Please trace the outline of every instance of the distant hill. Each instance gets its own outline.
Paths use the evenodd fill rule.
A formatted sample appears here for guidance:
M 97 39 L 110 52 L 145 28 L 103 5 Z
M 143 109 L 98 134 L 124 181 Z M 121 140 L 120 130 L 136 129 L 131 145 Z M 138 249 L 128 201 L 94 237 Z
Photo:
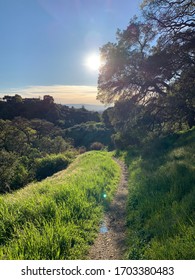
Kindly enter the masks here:
M 0 119 L 7 119 L 11 120 L 17 117 L 21 117 L 29 119 L 35 119 L 33 118 L 44 119 L 59 125 L 64 128 L 67 128 L 84 122 L 93 121 L 98 122 L 100 121 L 100 117 L 97 111 L 100 108 L 104 108 L 103 106 L 89 105 L 69 104 L 68 106 L 54 103 L 54 97 L 47 95 L 45 95 L 42 100 L 39 98 L 22 98 L 19 94 L 14 96 L 4 96 L 2 100 L 0 100 Z M 87 110 L 86 106 L 89 106 L 90 110 Z

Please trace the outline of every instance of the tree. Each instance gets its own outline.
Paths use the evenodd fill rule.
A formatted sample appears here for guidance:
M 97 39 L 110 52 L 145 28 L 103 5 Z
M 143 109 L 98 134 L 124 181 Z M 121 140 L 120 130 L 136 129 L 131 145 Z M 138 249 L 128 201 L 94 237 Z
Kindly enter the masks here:
M 17 158 L 15 154 L 13 153 L 9 153 L 3 149 L 1 150 L 0 151 L 0 193 L 11 191 L 11 184 L 13 180 L 17 166 Z
M 156 28 L 163 33 L 168 33 L 177 37 L 182 35 L 182 33 L 190 30 L 193 31 L 195 24 L 194 20 L 195 10 L 194 1 L 192 0 L 144 0 L 142 4 L 142 8 L 144 17 L 155 24 Z
M 153 67 L 151 67 L 154 62 L 151 58 L 151 44 L 156 34 L 151 25 L 143 23 L 137 20 L 137 18 L 133 18 L 126 30 L 123 31 L 117 30 L 117 37 L 118 43 L 113 44 L 109 43 L 101 48 L 101 54 L 105 62 L 100 71 L 98 83 L 98 94 L 97 98 L 101 101 L 106 103 L 115 102 L 115 106 L 112 124 L 123 134 L 128 134 L 127 130 L 131 131 L 135 128 L 142 127 L 144 123 L 146 130 L 150 130 L 154 129 L 155 125 L 159 127 L 157 120 L 159 121 L 159 112 L 165 108 L 159 102 L 165 95 L 169 87 L 165 80 L 163 75 L 160 75 L 158 71 L 153 71 Z
M 100 142 L 104 145 L 110 147 L 108 148 L 112 148 L 111 138 L 112 130 L 104 125 L 103 123 L 89 122 L 85 123 L 79 124 L 65 130 L 65 137 L 73 139 L 74 143 L 74 146 L 78 147 L 82 147 L 83 146 L 88 149 L 93 142 Z
M 43 101 L 47 103 L 52 104 L 54 103 L 54 98 L 52 96 L 48 95 L 44 95 L 43 97 Z
M 8 96 L 8 95 L 3 97 L 3 101 L 4 100 L 7 102 L 18 103 L 22 103 L 23 101 L 21 96 L 17 94 L 14 96 Z
M 104 64 L 100 69 L 98 81 L 98 92 L 97 99 L 105 103 L 111 103 L 116 100 L 125 98 L 125 99 L 134 97 L 138 102 L 145 98 L 149 90 L 151 92 L 152 81 L 149 84 L 149 78 L 145 66 L 150 48 L 150 44 L 154 38 L 155 34 L 152 29 L 151 25 L 142 23 L 133 17 L 125 31 L 117 30 L 117 43 L 108 43 L 101 48 L 101 54 Z
M 111 117 L 113 109 L 113 107 L 110 107 L 105 110 L 103 112 L 101 117 L 103 122 L 107 128 L 112 128 Z
M 191 1 L 184 1 L 155 0 L 153 1 L 145 1 L 143 8 L 143 13 L 146 19 L 143 23 L 135 17 L 131 20 L 127 28 L 123 31 L 117 30 L 117 43 L 108 43 L 101 48 L 101 55 L 104 60 L 104 63 L 99 72 L 98 85 L 98 94 L 97 98 L 104 103 L 108 103 L 115 102 L 114 115 L 112 123 L 118 131 L 124 135 L 131 130 L 131 136 L 136 131 L 140 131 L 140 139 L 143 131 L 162 131 L 166 129 L 171 130 L 179 129 L 184 125 L 191 127 L 195 124 L 194 95 L 195 90 L 194 86 L 195 70 L 194 72 L 195 55 L 194 44 L 195 38 L 193 17 L 194 15 L 194 9 Z M 176 5 L 181 2 L 181 7 Z M 123 125 L 120 123 L 123 119 Z M 172 3 L 169 8 L 169 3 Z
M 169 92 L 170 94 L 169 103 L 171 111 L 174 112 L 173 117 L 179 118 L 187 122 L 188 126 L 191 127 L 195 124 L 195 102 L 194 98 L 195 90 L 195 85 L 194 81 L 195 77 L 195 23 L 194 19 L 195 15 L 195 6 L 192 0 L 153 0 L 155 1 L 145 0 L 142 6 L 144 16 L 147 21 L 153 24 L 160 34 L 157 46 L 155 49 L 153 56 L 153 61 L 160 54 L 164 61 L 164 64 L 166 60 L 168 65 L 164 68 L 165 78 L 171 85 Z M 161 61 L 161 71 L 163 64 Z

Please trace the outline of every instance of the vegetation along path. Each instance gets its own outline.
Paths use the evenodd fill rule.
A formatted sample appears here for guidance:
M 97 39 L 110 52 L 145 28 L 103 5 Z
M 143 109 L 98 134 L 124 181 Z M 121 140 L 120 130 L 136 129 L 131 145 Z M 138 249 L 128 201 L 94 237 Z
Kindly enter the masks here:
M 109 206 L 103 218 L 100 226 L 100 230 L 97 238 L 91 248 L 89 252 L 88 259 L 95 260 L 99 260 L 104 259 L 109 260 L 124 259 L 125 247 L 125 235 L 126 230 L 125 223 L 126 203 L 128 191 L 127 186 L 127 169 L 123 162 L 116 159 L 117 163 L 121 166 L 122 172 L 121 179 L 115 196 L 113 200 Z

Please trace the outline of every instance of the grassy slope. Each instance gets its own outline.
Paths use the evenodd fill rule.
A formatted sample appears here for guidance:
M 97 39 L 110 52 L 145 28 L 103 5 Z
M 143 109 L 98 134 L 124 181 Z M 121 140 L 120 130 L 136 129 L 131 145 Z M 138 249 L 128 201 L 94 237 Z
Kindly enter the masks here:
M 128 259 L 195 259 L 195 249 L 194 245 L 195 237 L 195 160 L 194 156 L 195 146 L 195 129 L 192 130 L 174 135 L 154 142 L 137 152 L 130 152 L 126 154 L 126 161 L 129 167 L 129 189 L 128 212 L 127 222 L 129 231 L 128 238 Z
M 102 214 L 103 207 L 109 199 L 110 200 L 119 181 L 120 173 L 119 166 L 112 160 L 110 152 L 89 152 L 80 156 L 71 164 L 67 170 L 58 173 L 52 177 L 46 179 L 41 182 L 32 184 L 12 194 L 0 196 L 0 259 L 76 259 L 83 258 L 88 249 L 88 245 L 93 241 L 97 231 L 100 218 Z M 102 196 L 105 192 L 107 195 L 106 199 Z

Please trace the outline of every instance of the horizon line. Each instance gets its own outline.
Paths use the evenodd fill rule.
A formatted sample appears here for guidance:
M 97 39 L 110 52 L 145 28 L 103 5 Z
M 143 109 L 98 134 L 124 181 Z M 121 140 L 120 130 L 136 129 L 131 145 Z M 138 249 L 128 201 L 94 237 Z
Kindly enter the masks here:
M 67 85 L 57 84 L 59 85 L 55 85 L 45 86 L 44 85 L 38 86 L 27 86 L 19 87 L 3 88 L 5 89 L 0 88 L 0 96 L 5 95 L 13 95 L 17 94 L 27 98 L 37 97 L 42 97 L 45 95 L 52 95 L 56 103 L 79 104 L 87 104 L 102 105 L 102 103 L 96 99 L 97 95 L 97 86 L 89 85 Z

